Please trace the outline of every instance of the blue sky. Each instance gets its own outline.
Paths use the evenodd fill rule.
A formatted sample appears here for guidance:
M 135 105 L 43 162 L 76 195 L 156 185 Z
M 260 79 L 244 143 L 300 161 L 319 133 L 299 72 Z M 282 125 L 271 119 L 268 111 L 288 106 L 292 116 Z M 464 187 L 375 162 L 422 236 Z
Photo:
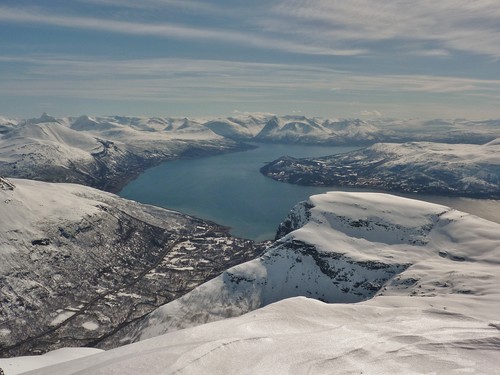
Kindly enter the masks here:
M 500 118 L 500 1 L 496 0 L 348 0 L 245 0 L 1 0 L 0 5 L 0 115 L 8 117 L 32 117 L 45 111 L 57 116 L 109 114 L 163 116 L 225 116 L 245 112 L 299 113 L 310 116 L 332 117 L 465 118 L 475 119 Z

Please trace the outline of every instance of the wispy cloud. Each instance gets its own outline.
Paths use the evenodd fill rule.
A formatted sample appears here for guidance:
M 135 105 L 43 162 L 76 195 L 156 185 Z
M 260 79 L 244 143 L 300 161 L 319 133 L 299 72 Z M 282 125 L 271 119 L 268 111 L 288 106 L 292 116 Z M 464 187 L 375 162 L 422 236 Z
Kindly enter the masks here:
M 359 116 L 366 117 L 381 117 L 382 115 L 382 113 L 376 110 L 363 110 L 359 112 Z
M 319 47 L 283 39 L 278 39 L 250 33 L 245 33 L 233 30 L 193 27 L 195 26 L 167 23 L 145 23 L 88 17 L 62 15 L 45 13 L 41 10 L 0 7 L 0 22 L 42 24 L 75 29 L 86 29 L 125 34 L 142 35 L 181 39 L 189 39 L 215 41 L 250 47 L 279 50 L 294 53 L 320 55 L 339 55 L 346 56 L 362 54 L 366 50 L 358 49 L 338 49 Z
M 232 102 L 231 108 L 247 108 L 238 104 L 246 101 L 265 105 L 257 110 L 274 111 L 271 103 L 290 103 L 290 111 L 298 108 L 306 112 L 312 108 L 331 108 L 332 102 L 352 109 L 351 114 L 360 114 L 366 110 L 375 115 L 374 108 L 386 116 L 404 105 L 414 112 L 456 106 L 464 112 L 491 108 L 490 113 L 497 113 L 500 94 L 500 73 L 498 63 L 500 56 L 500 2 L 496 0 L 393 0 L 251 0 L 91 0 L 53 1 L 24 0 L 17 5 L 9 1 L 0 6 L 0 29 L 11 36 L 0 41 L 0 96 L 9 99 L 17 95 L 19 104 L 28 97 L 97 98 L 103 101 L 138 100 L 145 102 Z M 69 46 L 67 34 L 89 48 L 76 52 L 74 46 Z M 35 38 L 27 38 L 26 26 L 40 34 Z M 53 50 L 52 55 L 42 53 Z
M 387 1 L 381 0 L 284 0 L 274 7 L 273 16 L 281 18 L 282 22 L 298 22 L 302 25 L 307 25 L 305 29 L 321 38 L 335 38 L 339 41 L 349 42 L 365 42 L 387 40 L 402 44 L 407 40 L 436 41 L 443 50 L 456 50 L 500 57 L 500 25 L 498 21 L 500 17 L 500 2 L 493 0 L 460 1 L 452 0 L 421 0 L 417 3 L 412 0 Z
M 160 8 L 171 8 L 173 7 L 190 10 L 195 10 L 198 12 L 204 12 L 208 11 L 212 12 L 216 11 L 220 11 L 220 8 L 211 4 L 206 1 L 186 0 L 143 0 L 139 1 L 135 0 L 76 0 L 82 3 L 94 4 L 101 6 L 105 5 L 110 6 L 123 7 L 135 9 L 151 9 L 156 10 Z
M 111 60 L 85 59 L 75 56 L 60 56 L 45 55 L 28 57 L 22 56 L 8 56 L 0 57 L 0 62 L 17 62 L 18 70 L 23 65 L 24 71 L 15 75 L 8 73 L 0 74 L 3 83 L 0 92 L 16 94 L 39 94 L 66 95 L 68 90 L 77 95 L 87 92 L 94 97 L 115 95 L 119 97 L 131 95 L 145 99 L 160 95 L 171 97 L 185 94 L 187 98 L 195 92 L 204 95 L 210 92 L 229 93 L 240 96 L 286 96 L 320 94 L 324 96 L 352 94 L 372 95 L 377 92 L 383 92 L 395 95 L 403 93 L 416 93 L 446 95 L 500 95 L 500 80 L 486 80 L 455 77 L 420 75 L 371 75 L 339 70 L 323 66 L 292 64 L 277 64 L 214 60 L 180 59 L 172 58 Z

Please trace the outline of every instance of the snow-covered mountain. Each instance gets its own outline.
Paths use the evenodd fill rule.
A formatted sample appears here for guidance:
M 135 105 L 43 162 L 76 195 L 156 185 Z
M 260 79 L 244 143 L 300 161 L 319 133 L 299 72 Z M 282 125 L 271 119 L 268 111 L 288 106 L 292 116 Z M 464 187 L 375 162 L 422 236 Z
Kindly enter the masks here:
M 27 180 L 0 178 L 0 356 L 42 352 L 64 346 L 117 346 L 108 337 L 126 325 L 164 303 L 179 297 L 201 283 L 217 275 L 228 267 L 253 258 L 262 252 L 261 247 L 251 241 L 231 237 L 226 228 L 176 212 L 145 205 L 119 198 L 115 195 L 79 185 L 47 183 Z
M 500 136 L 500 119 L 491 120 L 481 120 L 473 121 L 465 119 L 438 119 L 430 120 L 412 119 L 406 120 L 381 118 L 383 119 L 371 120 L 372 125 L 389 133 L 388 138 L 379 140 L 383 142 L 389 141 L 394 142 L 427 141 L 431 142 L 465 144 L 483 144 L 492 140 Z
M 54 182 L 69 182 L 78 183 L 114 192 L 118 191 L 128 182 L 145 169 L 162 161 L 185 156 L 197 156 L 244 149 L 249 147 L 213 133 L 210 129 L 195 121 L 151 118 L 133 118 L 116 116 L 96 118 L 85 116 L 58 119 L 44 113 L 40 118 L 21 121 L 16 124 L 5 125 L 0 128 L 0 175 L 33 179 Z
M 358 119 L 352 120 L 323 120 L 316 118 L 310 119 L 303 116 L 288 116 L 281 118 L 275 116 L 269 120 L 259 134 L 254 138 L 259 141 L 274 142 L 324 144 L 371 144 L 381 139 L 387 139 L 392 133 L 383 130 L 367 122 Z
M 34 371 L 30 374 L 144 374 L 175 373 L 288 374 L 292 373 L 337 374 L 368 373 L 429 374 L 472 373 L 495 374 L 500 366 L 499 350 L 500 272 L 500 225 L 442 206 L 383 194 L 334 192 L 311 197 L 309 201 L 297 205 L 280 227 L 281 238 L 260 258 L 229 269 L 220 276 L 200 286 L 185 296 L 158 309 L 128 333 L 142 341 L 102 353 Z M 181 331 L 177 328 L 196 326 Z
M 308 118 L 304 116 L 275 116 L 268 119 L 260 132 L 255 136 L 254 140 L 265 142 L 298 143 L 339 145 L 369 145 L 379 142 L 396 142 L 421 141 L 452 143 L 480 144 L 488 142 L 500 136 L 500 120 L 480 121 L 456 120 L 436 120 L 432 121 L 381 119 L 376 120 Z
M 496 139 L 484 145 L 431 143 L 427 142 L 416 142 L 400 144 L 380 143 L 364 149 L 343 154 L 317 158 L 296 159 L 289 157 L 282 157 L 264 166 L 260 171 L 265 175 L 279 181 L 304 185 L 365 187 L 393 191 L 483 197 L 500 198 L 500 142 Z
M 330 134 L 329 130 L 313 119 L 309 119 L 303 116 L 299 116 L 280 118 L 275 116 L 269 120 L 259 133 L 255 136 L 255 140 L 261 141 L 272 142 L 297 143 L 328 143 L 330 140 Z
M 215 133 L 228 138 L 238 140 L 248 140 L 252 139 L 255 135 L 256 127 L 260 130 L 260 126 L 255 126 L 255 122 L 253 127 L 251 122 L 248 126 L 246 122 L 240 121 L 236 119 L 229 118 L 227 119 L 222 119 L 209 121 L 204 124 L 205 126 Z

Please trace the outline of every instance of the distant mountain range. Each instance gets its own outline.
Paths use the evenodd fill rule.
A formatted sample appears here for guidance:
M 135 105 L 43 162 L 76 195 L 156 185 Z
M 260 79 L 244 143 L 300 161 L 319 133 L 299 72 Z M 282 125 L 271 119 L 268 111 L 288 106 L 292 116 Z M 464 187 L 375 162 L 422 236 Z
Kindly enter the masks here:
M 220 119 L 202 119 L 110 116 L 104 117 L 91 117 L 87 116 L 55 118 L 45 113 L 39 118 L 23 120 L 0 117 L 0 175 L 54 182 L 74 182 L 117 193 L 128 182 L 147 168 L 166 160 L 184 157 L 200 156 L 246 149 L 252 147 L 244 142 L 268 142 L 337 145 L 369 145 L 379 142 L 428 141 L 452 143 L 482 144 L 493 140 L 499 136 L 500 120 L 479 121 L 455 120 L 416 121 L 387 120 L 365 121 L 359 119 L 339 120 L 308 118 L 301 116 L 278 116 L 258 114 Z
M 117 192 L 128 182 L 145 169 L 166 160 L 182 157 L 199 156 L 248 148 L 248 146 L 219 136 L 200 124 L 187 120 L 171 121 L 155 118 L 142 119 L 121 117 L 93 118 L 86 116 L 59 119 L 43 114 L 40 118 L 15 122 L 11 121 L 0 125 L 0 175 L 54 182 L 74 182 L 113 192 Z

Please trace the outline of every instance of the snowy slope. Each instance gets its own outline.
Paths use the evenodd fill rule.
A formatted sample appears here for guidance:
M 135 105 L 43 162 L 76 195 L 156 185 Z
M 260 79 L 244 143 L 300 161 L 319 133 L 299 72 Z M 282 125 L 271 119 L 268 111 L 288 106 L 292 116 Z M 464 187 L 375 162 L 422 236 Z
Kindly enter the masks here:
M 500 143 L 494 140 L 484 145 L 460 144 L 455 145 L 439 143 L 417 142 L 398 144 L 380 143 L 365 149 L 344 154 L 317 158 L 298 159 L 283 157 L 272 162 L 262 168 L 261 172 L 267 176 L 280 181 L 305 185 L 367 187 L 392 191 L 499 198 L 500 194 Z
M 156 310 L 135 332 L 138 339 L 153 338 L 85 358 L 38 370 L 32 374 L 144 374 L 175 373 L 288 374 L 292 373 L 337 374 L 369 373 L 428 374 L 472 373 L 495 374 L 500 366 L 500 319 L 500 294 L 497 287 L 500 281 L 500 225 L 442 206 L 381 194 L 336 192 L 315 196 L 296 207 L 279 230 L 283 237 L 260 258 L 232 268 L 183 297 Z M 212 320 L 220 321 L 153 337 L 163 332 Z M 332 304 L 298 296 L 321 297 Z M 250 312 L 234 319 L 224 318 Z
M 5 374 L 12 375 L 20 374 L 25 372 L 44 367 L 88 356 L 102 352 L 100 349 L 88 348 L 65 348 L 61 349 L 55 350 L 40 356 L 25 356 L 0 359 L 0 368 L 3 369 Z
M 254 127 L 249 126 L 244 122 L 238 122 L 237 120 L 229 119 L 219 119 L 206 122 L 204 126 L 208 128 L 215 133 L 227 138 L 241 140 L 247 140 L 251 139 L 254 135 Z
M 353 120 L 346 120 L 336 121 L 326 120 L 322 125 L 324 128 L 329 129 L 335 138 L 340 139 L 344 138 L 347 142 L 375 142 L 380 139 L 386 138 L 394 133 L 385 131 L 368 122 L 357 119 Z
M 302 116 L 287 116 L 279 118 L 275 116 L 270 119 L 259 133 L 255 136 L 255 140 L 261 141 L 272 142 L 311 143 L 328 143 L 331 134 L 329 130 L 313 119 L 309 119 Z
M 493 375 L 498 373 L 498 329 L 480 322 L 434 309 L 426 309 L 410 306 L 391 307 L 368 305 L 330 305 L 301 297 L 295 297 L 272 305 L 235 319 L 230 319 L 176 332 L 103 353 L 26 373 L 33 375 L 103 375 L 112 374 L 131 375 L 139 373 L 145 375 L 170 374 L 355 374 L 444 374 L 465 373 Z
M 133 202 L 84 186 L 68 184 L 52 184 L 27 180 L 0 178 L 0 335 L 0 352 L 1 356 L 42 352 L 64 346 L 98 345 L 102 347 L 112 347 L 118 344 L 107 336 L 162 304 L 183 295 L 194 287 L 222 272 L 227 266 L 251 259 L 263 251 L 251 241 L 230 237 L 227 228 L 179 213 Z
M 83 163 L 89 163 L 92 159 L 91 153 L 101 151 L 103 147 L 93 136 L 83 133 L 79 133 L 55 121 L 51 122 L 26 123 L 20 126 L 14 128 L 3 136 L 0 152 L 4 161 L 12 162 L 21 161 L 28 161 L 24 156 L 28 154 L 33 158 L 44 158 L 46 163 L 55 164 L 59 166 L 68 166 L 71 160 L 80 161 Z M 17 165 L 17 169 L 24 167 Z

